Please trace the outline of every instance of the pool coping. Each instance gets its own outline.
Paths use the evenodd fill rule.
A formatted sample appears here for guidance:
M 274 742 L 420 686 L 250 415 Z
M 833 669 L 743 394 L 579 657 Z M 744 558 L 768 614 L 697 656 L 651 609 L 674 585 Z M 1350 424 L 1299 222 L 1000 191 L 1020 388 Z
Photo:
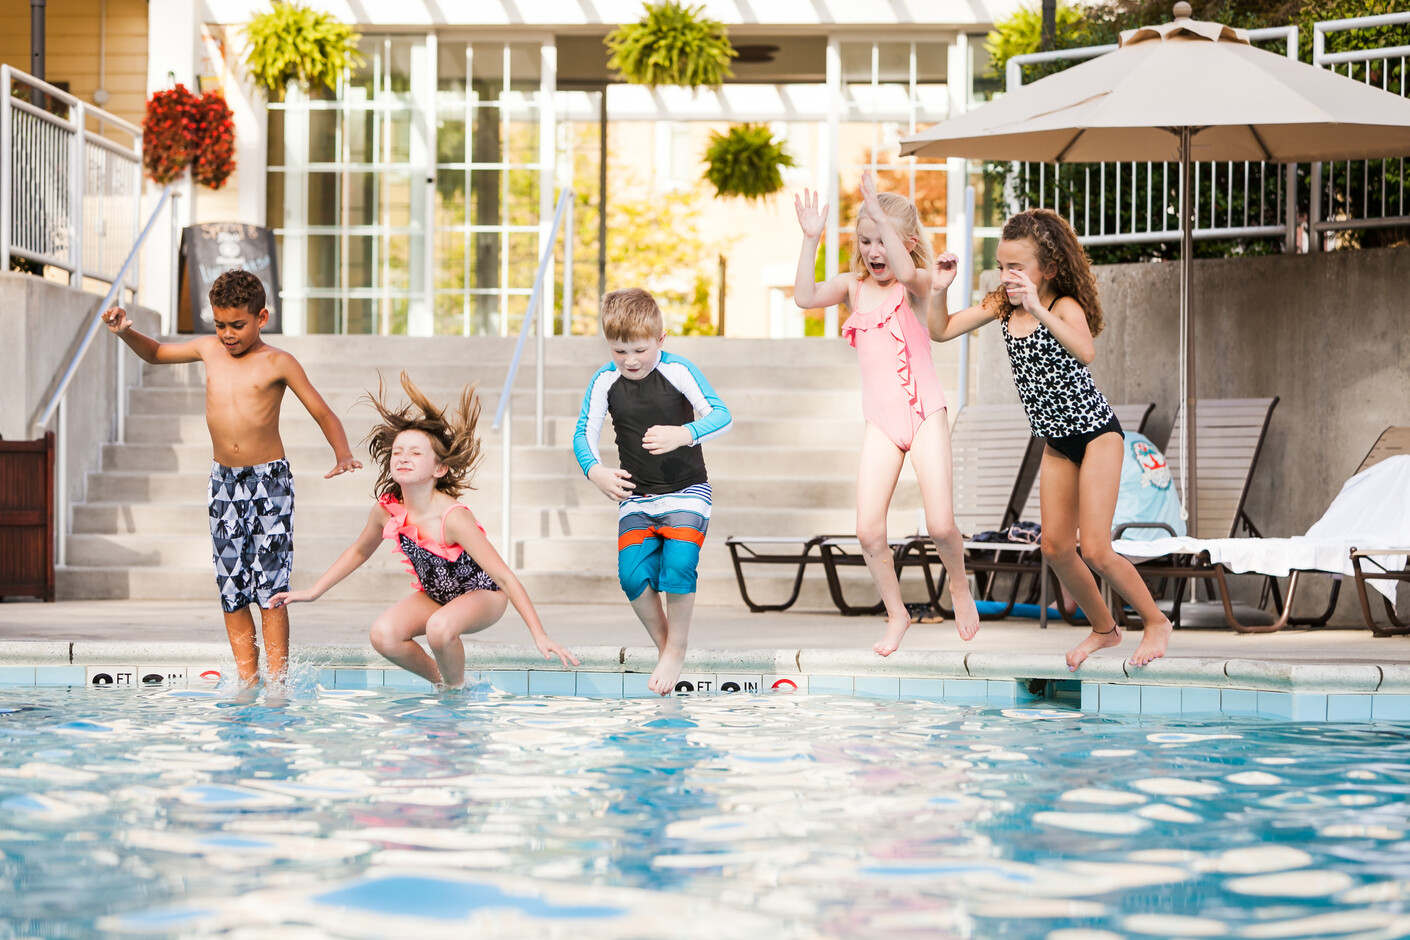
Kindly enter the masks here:
M 808 692 L 903 700 L 927 700 L 995 706 L 1064 705 L 1088 713 L 1165 716 L 1192 715 L 1214 716 L 1253 715 L 1293 721 L 1410 721 L 1410 664 L 1330 664 L 1171 656 L 1137 668 L 1121 657 L 1096 656 L 1071 673 L 1061 655 L 901 650 L 884 659 L 865 649 L 696 649 L 689 652 L 681 676 L 685 692 Z M 217 642 L 40 641 L 0 641 L 0 688 L 103 685 L 162 688 L 213 687 L 231 667 L 229 647 Z M 655 697 L 645 687 L 658 655 L 653 647 L 575 646 L 581 665 L 568 670 L 557 659 L 545 660 L 533 646 L 467 642 L 466 675 L 508 693 L 613 698 Z M 318 687 L 335 695 L 378 688 L 431 692 L 430 683 L 387 662 L 367 645 L 315 645 L 294 647 L 293 661 L 315 667 Z

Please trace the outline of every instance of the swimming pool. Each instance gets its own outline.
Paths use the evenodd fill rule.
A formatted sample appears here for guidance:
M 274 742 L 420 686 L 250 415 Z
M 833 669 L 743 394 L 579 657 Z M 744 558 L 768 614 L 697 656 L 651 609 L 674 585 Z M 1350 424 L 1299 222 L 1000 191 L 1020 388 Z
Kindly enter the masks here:
M 505 695 L 483 687 L 440 697 L 394 689 L 301 689 L 282 701 L 199 689 L 76 689 L 0 688 L 0 936 L 376 936 L 671 937 L 826 937 L 1403 936 L 1410 932 L 1410 724 L 1286 723 L 1257 718 L 1187 719 L 1092 715 L 1046 703 L 1010 708 L 782 693 L 623 700 Z

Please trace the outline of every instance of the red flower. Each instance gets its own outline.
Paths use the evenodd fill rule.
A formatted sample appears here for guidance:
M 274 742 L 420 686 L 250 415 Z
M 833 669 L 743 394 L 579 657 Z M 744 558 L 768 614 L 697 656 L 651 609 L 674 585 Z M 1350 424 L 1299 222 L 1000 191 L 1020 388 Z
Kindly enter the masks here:
M 143 157 L 148 176 L 156 182 L 164 185 L 177 179 L 186 167 L 196 164 L 193 176 L 198 183 L 214 188 L 222 186 L 233 170 L 234 132 L 228 104 L 218 92 L 198 97 L 179 84 L 174 89 L 154 93 L 149 100 L 143 127 Z

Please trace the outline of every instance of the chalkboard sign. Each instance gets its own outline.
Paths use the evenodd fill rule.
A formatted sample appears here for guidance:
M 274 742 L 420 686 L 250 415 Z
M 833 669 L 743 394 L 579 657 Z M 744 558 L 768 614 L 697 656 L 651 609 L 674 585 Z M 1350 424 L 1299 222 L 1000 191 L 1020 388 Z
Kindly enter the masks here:
M 211 285 L 224 271 L 243 268 L 257 275 L 264 285 L 269 319 L 265 332 L 281 332 L 281 311 L 277 257 L 273 230 L 240 223 L 207 223 L 184 228 L 182 236 L 180 271 L 181 282 L 178 315 L 178 330 L 188 333 L 214 333 L 214 327 L 208 296 Z

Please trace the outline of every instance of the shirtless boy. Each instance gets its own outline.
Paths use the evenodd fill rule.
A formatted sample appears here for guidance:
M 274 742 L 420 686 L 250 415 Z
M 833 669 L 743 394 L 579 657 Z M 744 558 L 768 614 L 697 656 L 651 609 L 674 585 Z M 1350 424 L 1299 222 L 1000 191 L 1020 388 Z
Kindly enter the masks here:
M 214 567 L 227 631 L 242 684 L 253 685 L 258 679 L 259 665 L 251 603 L 259 605 L 270 682 L 281 683 L 286 673 L 289 631 L 287 607 L 269 608 L 270 597 L 288 589 L 292 562 L 293 479 L 279 433 L 280 410 L 286 388 L 294 393 L 319 426 L 334 451 L 336 464 L 325 479 L 361 467 L 351 452 L 342 423 L 311 384 L 295 357 L 264 342 L 259 331 L 269 322 L 263 285 L 253 273 L 234 269 L 218 276 L 209 293 L 216 334 L 180 343 L 162 343 L 135 330 L 124 309 L 116 306 L 102 314 L 103 321 L 145 362 L 161 365 L 202 361 L 206 372 L 206 418 L 214 452 L 208 493 Z

